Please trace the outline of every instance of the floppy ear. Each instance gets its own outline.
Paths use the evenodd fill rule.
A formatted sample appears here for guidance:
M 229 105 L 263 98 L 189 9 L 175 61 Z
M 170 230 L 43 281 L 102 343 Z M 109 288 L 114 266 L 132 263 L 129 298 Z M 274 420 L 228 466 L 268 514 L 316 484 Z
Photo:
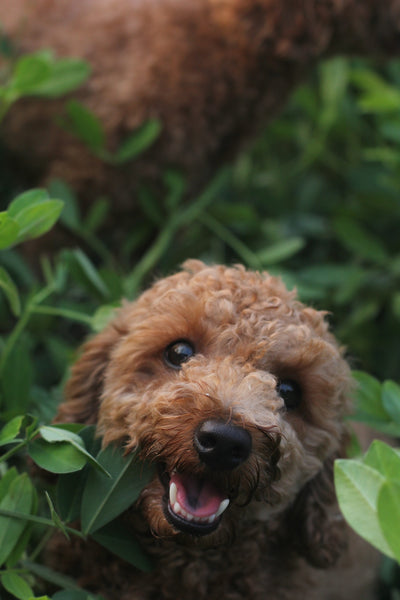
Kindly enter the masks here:
M 65 400 L 59 407 L 54 421 L 60 423 L 76 423 L 93 424 L 97 422 L 99 405 L 104 383 L 104 374 L 113 348 L 123 333 L 115 323 L 111 323 L 106 329 L 89 341 L 83 346 L 81 356 L 72 368 L 70 377 L 65 388 Z
M 289 530 L 297 551 L 313 566 L 319 568 L 326 568 L 334 564 L 346 547 L 346 527 L 337 505 L 333 477 L 333 470 L 334 460 L 339 457 L 339 453 L 327 459 L 322 469 L 301 491 L 289 513 Z

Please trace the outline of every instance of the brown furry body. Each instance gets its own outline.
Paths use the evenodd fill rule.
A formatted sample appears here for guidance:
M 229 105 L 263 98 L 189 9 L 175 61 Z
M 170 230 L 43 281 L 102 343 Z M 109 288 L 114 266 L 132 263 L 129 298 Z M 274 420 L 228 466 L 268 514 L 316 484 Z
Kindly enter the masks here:
M 99 547 L 65 547 L 66 541 L 53 543 L 52 560 L 109 600 L 191 599 L 208 600 L 286 600 L 303 597 L 313 600 L 346 600 L 350 597 L 373 598 L 374 552 L 350 536 L 336 508 L 332 476 L 333 459 L 342 454 L 346 438 L 343 416 L 350 410 L 349 394 L 351 383 L 349 369 L 320 312 L 302 305 L 276 278 L 238 268 L 207 267 L 198 261 L 187 261 L 184 271 L 158 282 L 135 302 L 124 305 L 110 325 L 86 345 L 73 370 L 57 420 L 96 423 L 105 444 L 122 444 L 129 451 L 139 447 L 142 456 L 156 465 L 159 471 L 126 516 L 126 525 L 155 559 L 155 570 L 151 575 L 139 573 L 121 561 L 105 555 Z M 218 495 L 229 499 L 229 506 L 205 534 L 200 523 L 177 519 L 167 502 L 174 477 L 183 496 L 194 481 L 211 490 L 207 501 Z M 212 422 L 240 431 L 250 445 L 250 451 L 233 464 L 215 465 L 199 450 L 198 437 L 203 424 Z M 169 361 L 171 343 L 188 343 L 194 354 L 175 368 Z M 301 400 L 291 407 L 280 388 L 283 381 L 295 381 L 300 386 Z M 237 458 L 237 447 L 222 452 L 221 460 Z M 197 520 L 198 508 L 190 508 Z
M 159 118 L 164 127 L 160 140 L 137 162 L 120 167 L 109 167 L 91 155 L 81 143 L 55 125 L 52 119 L 63 110 L 64 101 L 24 100 L 14 107 L 6 121 L 5 135 L 10 148 L 22 155 L 25 151 L 28 165 L 45 180 L 55 176 L 66 179 L 81 196 L 91 200 L 96 193 L 109 193 L 120 210 L 134 207 L 134 193 L 139 175 L 156 182 L 166 166 L 177 167 L 185 173 L 191 191 L 199 189 L 221 164 L 233 157 L 244 142 L 282 107 L 288 94 L 319 57 L 338 52 L 396 55 L 400 49 L 400 0 L 189 0 L 82 0 L 78 2 L 67 0 L 15 0 L 0 3 L 0 20 L 5 31 L 23 52 L 50 47 L 60 56 L 77 56 L 88 60 L 93 68 L 93 75 L 77 96 L 104 122 L 110 149 L 114 149 L 138 126 L 149 118 Z

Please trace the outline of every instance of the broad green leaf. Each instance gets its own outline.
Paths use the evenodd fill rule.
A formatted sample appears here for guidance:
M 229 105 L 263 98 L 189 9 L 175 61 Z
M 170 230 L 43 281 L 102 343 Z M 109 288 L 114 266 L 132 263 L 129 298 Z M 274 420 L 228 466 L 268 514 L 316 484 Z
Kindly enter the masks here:
M 137 568 L 143 571 L 148 572 L 152 570 L 152 564 L 150 559 L 141 547 L 138 541 L 133 536 L 131 531 L 127 530 L 126 526 L 122 521 L 115 520 L 93 534 L 93 539 L 102 545 L 114 554 L 133 565 Z
M 109 476 L 107 472 L 103 467 L 86 449 L 83 439 L 77 434 L 70 430 L 70 425 L 63 426 L 62 424 L 58 426 L 44 426 L 40 427 L 39 431 L 44 440 L 50 443 L 65 442 L 69 443 L 80 453 L 84 456 L 86 460 L 101 471 L 107 476 Z M 77 424 L 78 428 L 82 428 L 83 427 Z M 75 423 L 73 426 L 76 427 Z
M 8 301 L 11 310 L 14 316 L 16 317 L 20 316 L 21 308 L 20 300 L 17 287 L 6 270 L 2 267 L 0 267 L 0 287 L 3 291 Z
M 83 491 L 86 480 L 88 476 L 88 466 L 78 472 L 63 474 L 59 475 L 56 487 L 56 503 L 59 514 L 65 523 L 69 523 L 79 519 L 80 514 Z
M 27 525 L 22 533 L 19 537 L 17 542 L 8 557 L 6 563 L 7 568 L 12 568 L 18 563 L 22 556 L 26 551 L 31 534 L 32 534 L 33 524 L 32 522 L 28 522 Z M 38 507 L 38 498 L 37 494 L 36 489 L 32 487 L 32 498 L 31 515 L 35 515 L 37 511 Z
M 378 380 L 365 372 L 357 371 L 353 371 L 353 376 L 357 384 L 355 395 L 357 404 L 357 409 L 362 412 L 370 416 L 378 421 L 388 421 L 388 416 L 382 404 L 381 389 L 381 385 Z
M 82 524 L 82 529 L 85 534 L 92 533 L 99 529 L 118 516 L 136 501 L 141 491 L 152 478 L 154 471 L 152 467 L 138 460 L 134 453 L 124 457 L 122 449 L 109 446 L 100 452 L 96 459 L 111 475 L 110 479 L 98 470 L 91 470 L 83 493 L 81 518 Z
M 32 385 L 34 373 L 29 341 L 27 338 L 21 337 L 9 355 L 2 374 L 1 387 L 4 397 L 5 405 L 10 414 L 20 414 L 27 411 L 29 402 L 30 393 L 30 389 Z
M 9 204 L 8 209 L 8 214 L 12 217 L 16 219 L 21 218 L 20 215 L 27 209 L 33 206 L 36 206 L 40 204 L 49 200 L 48 192 L 44 189 L 36 188 L 25 192 L 24 192 L 19 195 Z
M 88 77 L 90 73 L 90 66 L 86 63 L 79 59 L 68 58 L 58 59 L 53 61 L 48 77 L 35 85 L 31 93 L 37 96 L 53 97 L 53 98 L 61 96 L 75 89 L 83 83 Z
M 56 500 L 57 508 L 62 519 L 67 523 L 78 519 L 80 515 L 80 511 L 83 492 L 85 482 L 88 476 L 89 467 L 87 466 L 79 472 L 61 475 L 58 477 L 56 489 Z M 96 456 L 101 451 L 101 439 L 96 436 L 96 426 L 87 426 L 80 432 L 80 436 L 83 440 L 88 451 L 92 456 Z
M 55 473 L 68 473 L 81 470 L 85 465 L 87 461 L 85 455 L 68 442 L 49 443 L 40 438 L 35 440 L 28 445 L 28 453 L 35 463 L 45 470 Z
M 126 162 L 136 157 L 150 147 L 159 136 L 162 128 L 161 123 L 157 120 L 149 120 L 140 127 L 123 142 L 115 154 L 114 161 L 119 164 Z
M 400 482 L 400 456 L 398 452 L 387 444 L 379 440 L 374 440 L 365 456 L 363 460 L 364 464 L 371 467 L 380 473 L 385 479 Z
M 67 104 L 66 108 L 69 119 L 68 124 L 69 127 L 94 153 L 103 151 L 105 146 L 105 135 L 103 127 L 100 121 L 96 115 L 77 100 L 70 100 Z
M 305 245 L 305 239 L 298 237 L 293 237 L 274 244 L 257 253 L 258 258 L 263 266 L 279 263 L 290 258 L 299 252 Z
M 377 507 L 378 505 L 378 512 L 379 522 L 385 538 L 397 561 L 400 563 L 400 482 L 385 482 L 381 488 L 379 493 Z
M 31 94 L 39 84 L 47 80 L 51 73 L 51 67 L 48 55 L 40 53 L 35 53 L 37 54 L 26 55 L 19 58 L 16 64 L 10 84 L 13 90 L 17 92 L 19 96 Z
M 0 574 L 1 582 L 4 588 L 11 594 L 20 600 L 29 600 L 33 598 L 34 594 L 31 588 L 25 580 L 21 576 L 14 572 L 10 571 L 5 571 Z
M 18 477 L 18 473 L 15 467 L 12 467 L 12 468 L 6 471 L 4 475 L 0 478 L 0 503 L 6 494 L 7 494 L 12 482 Z
M 41 236 L 42 235 L 51 229 L 58 219 L 62 211 L 63 203 L 58 200 L 47 200 L 39 204 L 33 205 L 20 212 L 15 218 L 19 226 L 19 230 L 18 241 L 23 241 Z
M 383 383 L 382 388 L 382 399 L 383 405 L 386 411 L 391 418 L 395 423 L 400 425 L 400 386 L 393 381 L 388 380 Z
M 349 525 L 361 536 L 385 554 L 392 557 L 393 554 L 384 538 L 379 524 L 377 510 L 377 502 L 380 489 L 385 481 L 384 477 L 370 467 L 356 460 L 336 460 L 334 470 L 336 491 L 340 508 Z
M 19 228 L 16 222 L 7 212 L 3 211 L 4 212 L 0 212 L 0 250 L 4 249 L 11 246 L 16 242 L 18 235 Z
M 17 436 L 20 430 L 22 423 L 24 419 L 24 416 L 17 416 L 7 423 L 0 431 L 0 446 L 7 444 L 14 440 Z
M 31 482 L 26 474 L 22 474 L 12 481 L 8 492 L 3 498 L 0 503 L 0 510 L 14 511 L 20 513 L 30 514 L 33 500 L 33 490 Z M 0 514 L 0 566 L 4 563 L 13 550 L 17 543 L 19 538 L 28 524 L 21 519 L 2 516 Z

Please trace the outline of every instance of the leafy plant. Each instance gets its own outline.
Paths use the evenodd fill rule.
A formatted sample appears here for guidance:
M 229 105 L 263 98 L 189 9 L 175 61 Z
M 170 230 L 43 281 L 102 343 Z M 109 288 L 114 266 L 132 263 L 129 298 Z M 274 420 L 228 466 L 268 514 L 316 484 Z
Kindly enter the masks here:
M 375 440 L 364 457 L 357 459 L 335 461 L 335 483 L 340 507 L 349 524 L 364 538 L 386 555 L 400 562 L 400 451 L 379 440 Z M 367 373 L 355 373 L 358 383 L 356 420 L 362 421 L 388 434 L 400 436 L 400 386 L 391 380 L 381 384 Z
M 22 56 L 14 61 L 10 61 L 8 69 L 2 75 L 0 90 L 0 122 L 14 102 L 22 97 L 31 96 L 54 98 L 62 96 L 73 90 L 86 80 L 90 72 L 88 64 L 81 60 L 72 58 L 56 59 L 51 51 L 46 50 Z

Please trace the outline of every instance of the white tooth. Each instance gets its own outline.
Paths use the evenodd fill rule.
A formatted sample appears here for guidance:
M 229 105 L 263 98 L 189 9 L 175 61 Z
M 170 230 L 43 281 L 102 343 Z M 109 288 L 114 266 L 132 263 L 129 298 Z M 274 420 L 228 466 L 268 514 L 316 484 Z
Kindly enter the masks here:
M 221 502 L 219 507 L 216 513 L 215 514 L 216 517 L 220 516 L 226 509 L 228 507 L 229 503 L 230 502 L 228 498 Z
M 218 515 L 215 514 L 211 515 L 208 519 L 208 523 L 211 523 L 209 524 L 213 523 L 216 518 L 216 516 Z
M 181 508 L 179 503 L 177 502 L 175 502 L 173 506 L 173 510 L 176 514 L 180 514 L 181 512 Z
M 192 521 L 194 518 L 192 514 L 188 513 L 186 513 L 185 517 L 188 521 Z
M 170 505 L 173 506 L 175 505 L 177 497 L 177 488 L 176 484 L 172 482 L 170 485 L 169 492 Z

